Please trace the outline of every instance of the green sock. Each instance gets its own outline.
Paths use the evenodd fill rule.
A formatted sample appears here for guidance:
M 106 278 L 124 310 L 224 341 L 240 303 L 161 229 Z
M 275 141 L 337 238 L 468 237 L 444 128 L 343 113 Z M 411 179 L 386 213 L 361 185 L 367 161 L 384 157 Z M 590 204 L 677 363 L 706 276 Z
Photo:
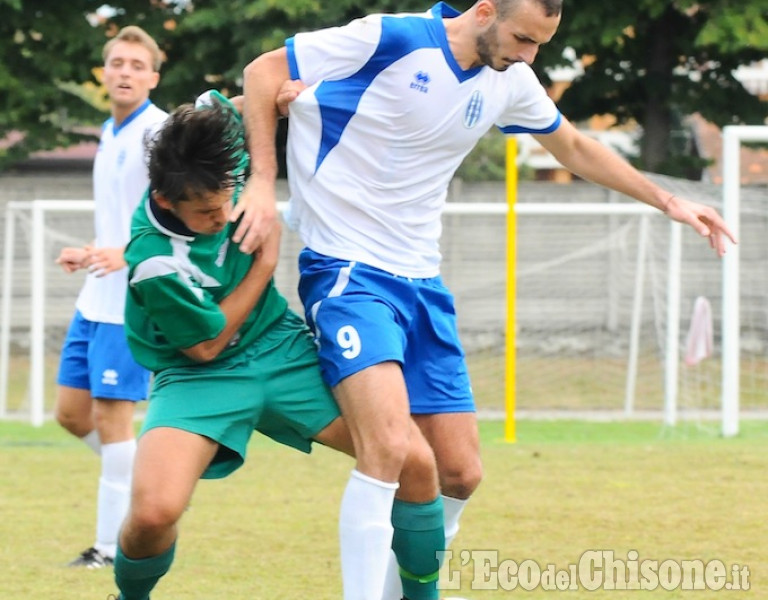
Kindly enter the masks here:
M 175 547 L 175 541 L 170 548 L 159 555 L 147 558 L 135 560 L 127 557 L 123 554 L 122 549 L 118 546 L 114 562 L 114 578 L 120 592 L 120 600 L 149 600 L 149 594 L 160 578 L 168 572 L 174 559 Z
M 395 499 L 392 514 L 392 522 L 394 529 L 392 547 L 399 564 L 404 597 L 410 600 L 437 600 L 439 596 L 437 586 L 441 559 L 445 546 L 443 511 L 442 499 L 439 495 L 435 500 L 425 503 L 410 503 Z

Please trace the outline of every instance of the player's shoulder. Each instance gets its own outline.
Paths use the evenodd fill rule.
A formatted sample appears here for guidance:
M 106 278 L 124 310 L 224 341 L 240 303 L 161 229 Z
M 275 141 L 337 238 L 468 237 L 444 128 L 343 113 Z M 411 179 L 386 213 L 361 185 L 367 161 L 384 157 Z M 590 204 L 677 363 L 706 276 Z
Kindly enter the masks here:
M 143 120 L 147 125 L 153 125 L 164 122 L 169 115 L 168 112 L 162 109 L 153 103 L 150 103 L 142 114 Z

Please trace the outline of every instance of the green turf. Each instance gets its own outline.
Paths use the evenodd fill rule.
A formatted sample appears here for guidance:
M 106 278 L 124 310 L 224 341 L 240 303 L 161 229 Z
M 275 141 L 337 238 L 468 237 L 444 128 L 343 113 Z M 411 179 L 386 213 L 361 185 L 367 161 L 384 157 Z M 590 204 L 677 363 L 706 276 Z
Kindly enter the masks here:
M 768 539 L 764 527 L 768 480 L 765 476 L 765 457 L 768 453 L 768 424 L 744 421 L 741 436 L 723 440 L 714 428 L 685 427 L 671 431 L 652 423 L 592 423 L 561 421 L 523 421 L 518 424 L 518 443 L 503 442 L 503 422 L 483 422 L 481 430 L 485 479 L 466 510 L 447 576 L 459 581 L 464 589 L 443 594 L 479 600 L 514 597 L 544 599 L 671 599 L 768 598 Z M 153 600 L 231 599 L 341 599 L 336 532 L 338 505 L 352 461 L 321 447 L 309 457 L 257 438 L 251 443 L 247 465 L 227 480 L 201 482 L 183 520 L 176 563 L 153 596 Z M 62 566 L 93 541 L 98 462 L 93 454 L 50 422 L 40 429 L 21 423 L 0 422 L 0 565 L 0 599 L 9 600 L 36 598 L 104 599 L 114 591 L 109 571 L 83 572 Z M 487 580 L 476 561 L 461 565 L 460 551 L 487 551 L 507 565 L 527 560 L 564 569 L 592 549 L 611 551 L 620 559 L 635 549 L 641 557 L 662 560 L 714 559 L 750 566 L 752 590 L 744 592 L 612 591 L 532 592 L 472 589 Z

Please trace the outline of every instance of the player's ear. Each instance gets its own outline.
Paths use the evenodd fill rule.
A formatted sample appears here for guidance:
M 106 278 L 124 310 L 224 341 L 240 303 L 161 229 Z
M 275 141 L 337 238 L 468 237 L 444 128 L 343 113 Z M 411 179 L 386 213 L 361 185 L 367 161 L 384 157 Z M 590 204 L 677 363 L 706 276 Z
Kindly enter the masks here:
M 160 79 L 160 73 L 156 71 L 154 71 L 152 80 L 150 84 L 149 89 L 152 90 L 156 89 Z
M 483 30 L 494 22 L 496 15 L 496 8 L 494 3 L 490 0 L 480 0 L 475 7 L 475 14 L 478 26 Z
M 172 210 L 173 204 L 166 197 L 159 193 L 153 190 L 152 195 L 153 199 L 160 208 L 164 210 Z

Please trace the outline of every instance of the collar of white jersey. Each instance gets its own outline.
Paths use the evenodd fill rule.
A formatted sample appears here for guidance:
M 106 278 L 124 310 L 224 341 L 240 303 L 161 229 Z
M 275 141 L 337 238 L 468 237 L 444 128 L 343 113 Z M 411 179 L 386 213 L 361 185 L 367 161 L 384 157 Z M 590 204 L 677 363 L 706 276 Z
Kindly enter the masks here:
M 118 125 L 115 121 L 114 117 L 110 117 L 104 124 L 104 129 L 110 125 L 112 126 L 112 134 L 115 136 L 126 127 L 153 104 L 149 98 L 144 103 L 135 110 Z

